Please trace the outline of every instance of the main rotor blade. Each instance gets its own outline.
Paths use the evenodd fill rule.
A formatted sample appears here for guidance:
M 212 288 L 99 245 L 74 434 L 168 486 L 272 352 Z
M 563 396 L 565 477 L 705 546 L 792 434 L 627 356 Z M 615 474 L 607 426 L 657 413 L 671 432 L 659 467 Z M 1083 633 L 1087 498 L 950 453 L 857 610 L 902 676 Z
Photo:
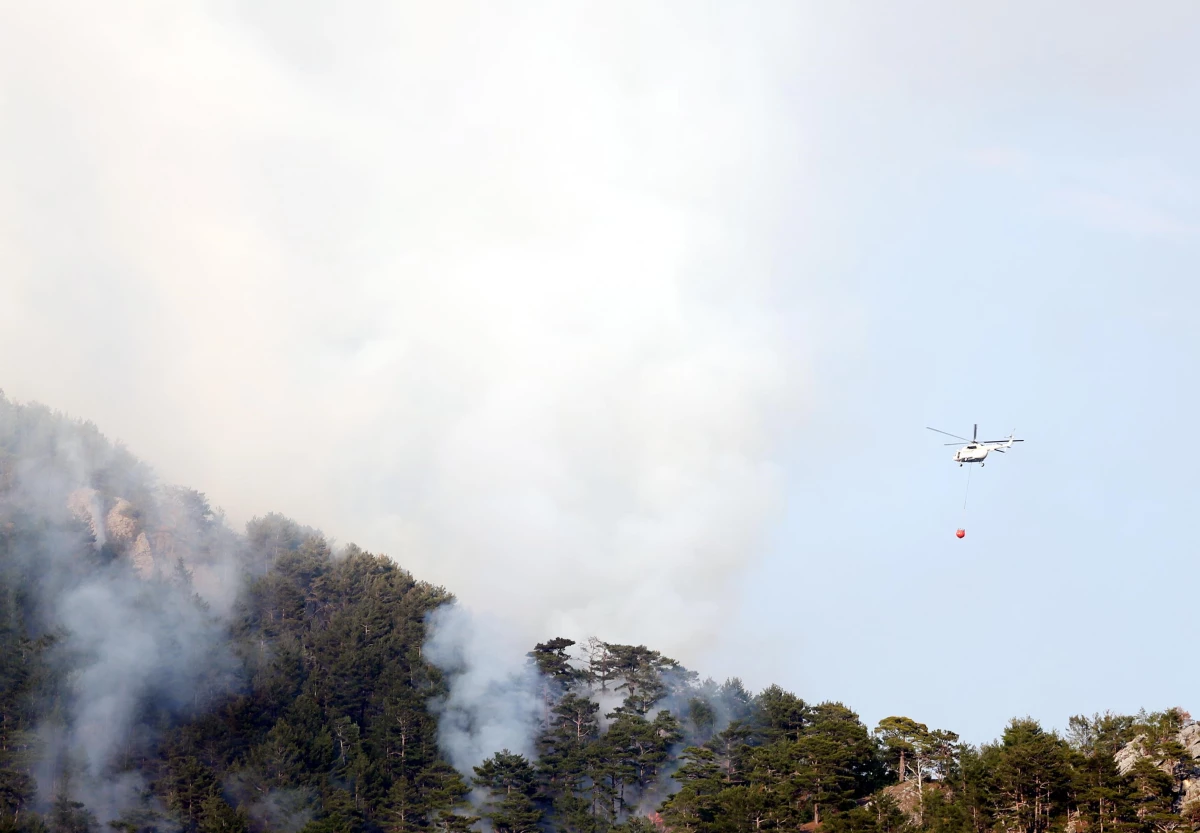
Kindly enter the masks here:
M 986 441 L 980 444 L 1007 444 L 1010 440 L 1007 437 L 1006 439 L 994 441 Z M 1014 442 L 1023 442 L 1023 439 L 1018 439 L 1014 438 L 1010 441 Z
M 974 442 L 978 442 L 977 437 L 977 428 L 978 428 L 977 424 L 974 424 L 973 437 L 972 441 Z
M 964 442 L 971 442 L 971 441 L 957 435 L 927 426 L 927 430 L 929 430 L 944 434 L 955 438 Z

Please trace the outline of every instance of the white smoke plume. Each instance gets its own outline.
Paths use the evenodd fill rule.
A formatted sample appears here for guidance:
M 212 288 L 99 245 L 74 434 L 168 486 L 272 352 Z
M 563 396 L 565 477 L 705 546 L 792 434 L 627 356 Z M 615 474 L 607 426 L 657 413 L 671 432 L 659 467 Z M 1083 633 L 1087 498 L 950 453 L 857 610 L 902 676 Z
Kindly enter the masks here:
M 473 608 L 512 620 L 529 646 L 556 633 L 606 633 L 615 641 L 644 642 L 687 660 L 708 645 L 737 602 L 737 580 L 758 557 L 779 506 L 783 443 L 809 398 L 809 347 L 842 328 L 836 303 L 795 283 L 777 264 L 812 212 L 795 208 L 807 157 L 775 73 L 806 55 L 792 3 L 730 7 L 531 4 L 518 11 L 474 3 L 368 3 L 322 10 L 306 5 L 176 3 L 147 14 L 136 0 L 93 7 L 50 0 L 11 7 L 0 30 L 0 119 L 0 376 L 10 394 L 82 413 L 129 443 L 169 479 L 203 490 L 235 523 L 274 510 L 398 559 L 420 577 L 447 586 Z
M 473 768 L 498 751 L 505 750 L 536 760 L 535 742 L 542 705 L 539 695 L 539 675 L 508 626 L 491 616 L 475 614 L 457 604 L 447 604 L 431 612 L 427 618 L 428 635 L 422 650 L 423 657 L 444 673 L 449 690 L 448 695 L 430 704 L 439 721 L 439 745 L 451 764 L 469 780 L 473 775 Z
M 140 750 L 154 740 L 154 715 L 182 716 L 197 712 L 239 684 L 238 665 L 229 648 L 224 614 L 243 574 L 230 568 L 238 553 L 231 535 L 203 513 L 200 501 L 181 506 L 191 492 L 162 488 L 131 456 L 105 443 L 94 429 L 53 416 L 46 408 L 20 406 L 0 398 L 0 527 L 8 532 L 0 568 L 34 593 L 37 620 L 26 623 L 33 633 L 55 633 L 59 639 L 49 656 L 53 666 L 64 674 L 61 692 L 43 691 L 41 697 L 61 696 L 62 709 L 46 709 L 51 715 L 40 729 L 39 802 L 54 801 L 64 783 L 71 798 L 81 801 L 104 823 L 141 801 L 143 782 L 135 770 Z M 206 589 L 190 582 L 187 564 L 212 571 Z
M 274 510 L 398 559 L 420 577 L 449 587 L 466 603 L 516 623 L 528 645 L 555 635 L 602 633 L 616 642 L 646 643 L 699 669 L 716 632 L 738 618 L 739 578 L 752 569 L 779 510 L 790 437 L 809 444 L 861 434 L 843 412 L 812 431 L 808 409 L 836 400 L 823 378 L 844 389 L 873 377 L 837 373 L 862 344 L 863 257 L 888 255 L 858 233 L 862 214 L 890 214 L 878 195 L 915 195 L 918 178 L 1015 124 L 982 118 L 986 112 L 1057 112 L 1081 124 L 1080 99 L 1114 112 L 1161 99 L 1200 18 L 1197 2 L 891 3 L 519 2 L 205 2 L 201 0 L 5 3 L 0 56 L 0 387 L 98 421 L 173 481 L 198 488 L 240 522 Z M 736 659 L 775 675 L 780 653 L 798 651 L 791 636 Z M 761 630 L 733 635 L 733 645 L 767 645 Z
M 611 717 L 615 709 L 621 706 L 626 698 L 624 692 L 616 690 L 614 686 L 607 689 L 596 687 L 586 692 L 588 698 L 594 702 L 600 707 L 597 713 L 597 720 L 601 731 L 606 731 L 612 723 L 615 718 Z M 614 680 L 614 684 L 619 684 L 620 680 Z
M 244 772 L 238 772 L 227 778 L 224 787 L 235 803 L 246 808 L 249 819 L 257 826 L 264 830 L 277 831 L 281 833 L 298 833 L 313 819 L 313 806 L 319 803 L 319 795 L 313 789 L 289 788 L 274 788 L 263 792 L 260 786 Z

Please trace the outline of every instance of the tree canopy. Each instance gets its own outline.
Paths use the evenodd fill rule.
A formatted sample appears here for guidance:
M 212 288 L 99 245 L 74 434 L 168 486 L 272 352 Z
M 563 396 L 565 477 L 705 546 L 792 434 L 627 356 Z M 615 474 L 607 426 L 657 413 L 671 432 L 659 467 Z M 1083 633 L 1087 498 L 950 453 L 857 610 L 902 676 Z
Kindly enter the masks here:
M 499 833 L 642 831 L 828 830 L 832 833 L 1047 833 L 1169 833 L 1200 830 L 1200 728 L 1183 709 L 1071 717 L 1063 734 L 1027 718 L 1014 718 L 991 744 L 966 745 L 954 731 L 895 714 L 870 727 L 842 702 L 810 702 L 775 685 L 753 694 L 739 681 L 706 679 L 650 647 L 547 634 L 526 657 L 538 716 L 526 749 L 490 748 L 468 767 L 448 753 L 438 723 L 451 682 L 426 654 L 431 612 L 455 601 L 449 590 L 419 580 L 389 557 L 331 544 L 319 531 L 277 514 L 259 517 L 235 533 L 199 492 L 159 485 L 146 467 L 94 428 L 37 406 L 17 406 L 0 396 L 0 831 L 155 831 L 320 833 L 495 830 Z

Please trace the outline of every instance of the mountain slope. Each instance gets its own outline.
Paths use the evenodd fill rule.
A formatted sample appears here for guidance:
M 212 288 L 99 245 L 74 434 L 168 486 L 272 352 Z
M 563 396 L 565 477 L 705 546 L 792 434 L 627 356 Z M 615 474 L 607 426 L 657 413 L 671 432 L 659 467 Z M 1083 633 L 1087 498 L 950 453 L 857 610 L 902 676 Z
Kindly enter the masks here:
M 555 636 L 531 648 L 526 665 L 516 672 L 481 676 L 461 637 L 478 624 L 461 616 L 449 591 L 420 581 L 389 559 L 349 545 L 335 552 L 320 532 L 275 514 L 253 520 L 236 534 L 200 493 L 159 483 L 149 469 L 90 425 L 0 397 L 0 831 L 367 831 L 466 830 L 486 824 L 497 830 L 671 830 L 988 831 L 1108 830 L 1166 833 L 1200 827 L 1196 725 L 1182 710 L 1073 718 L 1065 737 L 1026 719 L 1012 721 L 997 742 L 976 748 L 906 717 L 890 717 L 872 731 L 842 703 L 811 704 L 775 686 L 752 695 L 736 679 L 717 685 L 650 648 Z

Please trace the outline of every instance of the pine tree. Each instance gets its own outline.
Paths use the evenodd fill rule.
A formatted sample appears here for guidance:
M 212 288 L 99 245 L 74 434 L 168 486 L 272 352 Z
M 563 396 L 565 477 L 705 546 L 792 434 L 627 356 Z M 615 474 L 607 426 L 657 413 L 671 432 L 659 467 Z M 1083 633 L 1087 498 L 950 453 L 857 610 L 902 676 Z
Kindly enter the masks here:
M 537 774 L 526 758 L 505 749 L 485 760 L 481 765 L 474 768 L 476 774 L 473 780 L 476 785 L 488 791 L 492 799 L 490 806 L 483 814 L 491 823 L 497 833 L 530 833 L 536 829 L 543 813 L 535 806 L 533 799 L 537 788 Z
M 1049 828 L 1055 815 L 1065 809 L 1071 778 L 1068 746 L 1057 735 L 1045 732 L 1036 721 L 1029 719 L 1014 719 L 1005 730 L 989 761 L 993 768 L 991 779 L 997 817 L 1011 830 L 1027 833 L 1041 833 Z

